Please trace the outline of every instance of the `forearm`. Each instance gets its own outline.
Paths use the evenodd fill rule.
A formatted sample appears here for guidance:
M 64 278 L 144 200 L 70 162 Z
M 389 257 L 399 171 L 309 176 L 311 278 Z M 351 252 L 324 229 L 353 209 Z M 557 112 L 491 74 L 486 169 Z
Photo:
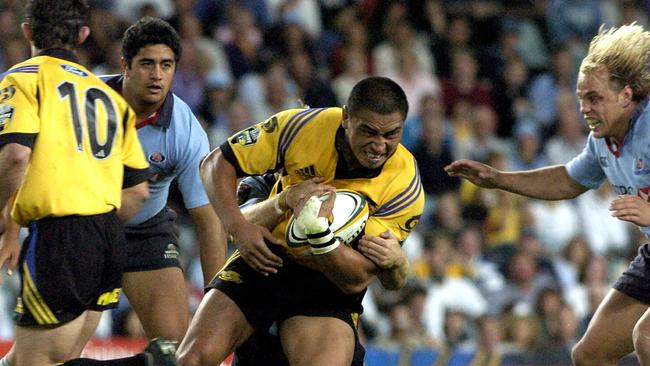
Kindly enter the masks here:
M 31 148 L 14 143 L 10 143 L 2 147 L 0 151 L 0 172 L 2 172 L 0 179 L 0 207 L 5 207 L 11 197 L 18 189 L 22 183 L 28 164 L 31 153 Z
M 384 288 L 388 290 L 398 290 L 402 288 L 406 283 L 409 269 L 410 265 L 409 264 L 408 259 L 404 258 L 400 263 L 393 267 L 381 270 L 377 276 L 381 283 Z
M 286 203 L 286 191 L 275 196 L 241 210 L 243 214 L 248 221 L 264 227 L 272 231 L 281 221 L 286 215 L 286 213 L 289 209 Z
M 121 207 L 116 213 L 118 217 L 122 222 L 126 222 L 134 216 L 143 206 L 146 201 L 149 197 L 148 184 L 147 182 L 143 182 L 131 187 L 123 189 L 121 193 Z
M 195 223 L 199 245 L 199 252 L 203 277 L 205 286 L 209 283 L 224 264 L 228 245 L 228 237 L 220 219 L 218 218 L 211 205 L 206 205 L 191 209 L 190 208 L 189 212 Z
M 550 200 L 557 200 L 573 198 L 585 192 L 587 188 L 574 181 L 568 174 L 564 165 L 557 165 L 528 171 L 512 172 L 501 172 L 499 180 L 497 182 L 497 187 L 506 191 L 537 199 Z
M 378 269 L 376 265 L 357 251 L 345 245 L 340 245 L 334 250 L 324 254 L 312 256 L 319 270 L 343 292 L 347 294 L 353 294 L 361 292 L 370 284 L 374 277 L 378 273 Z

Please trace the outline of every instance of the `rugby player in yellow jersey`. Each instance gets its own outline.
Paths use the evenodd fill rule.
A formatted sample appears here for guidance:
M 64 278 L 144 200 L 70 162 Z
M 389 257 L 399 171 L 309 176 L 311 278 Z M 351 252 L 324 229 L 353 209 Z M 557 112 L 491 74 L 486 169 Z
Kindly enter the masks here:
M 122 267 L 125 260 L 125 241 L 122 221 L 134 214 L 148 197 L 148 166 L 135 131 L 135 114 L 121 97 L 77 61 L 73 50 L 85 40 L 91 30 L 85 25 L 88 9 L 83 0 L 31 0 L 26 7 L 27 22 L 22 24 L 23 35 L 31 44 L 32 58 L 10 68 L 0 79 L 0 207 L 11 206 L 11 219 L 4 217 L 3 252 L 7 243 L 6 235 L 15 235 L 15 223 L 29 227 L 29 234 L 21 248 L 18 263 L 22 286 L 15 310 L 16 327 L 12 361 L 14 366 L 46 366 L 64 362 L 78 356 L 95 329 L 102 311 L 116 306 L 121 288 Z M 156 342 L 147 352 L 119 365 L 174 365 L 173 349 Z M 93 365 L 82 360 L 74 365 Z M 127 204 L 122 205 L 123 196 L 128 196 Z
M 266 330 L 271 323 L 277 322 L 282 346 L 291 365 L 362 365 L 363 352 L 355 352 L 356 325 L 365 289 L 375 276 L 381 277 L 383 286 L 397 289 L 406 282 L 407 260 L 379 264 L 369 258 L 376 249 L 393 247 L 385 242 L 403 242 L 418 221 L 424 205 L 424 198 L 416 163 L 412 155 L 399 143 L 408 106 L 403 90 L 389 78 L 371 77 L 360 81 L 352 90 L 346 108 L 293 109 L 281 112 L 258 124 L 236 134 L 204 160 L 201 171 L 207 194 L 238 249 L 212 283 L 179 347 L 178 355 L 182 365 L 216 365 L 256 330 Z M 284 188 L 314 177 L 322 177 L 322 184 L 354 190 L 366 196 L 370 203 L 370 214 L 363 237 L 358 242 L 359 249 L 370 256 L 334 241 L 325 248 L 314 243 L 301 248 L 290 248 L 282 241 L 291 210 L 301 206 L 304 200 L 290 207 L 281 193 Z M 270 197 L 260 208 L 284 219 L 272 232 L 247 220 L 240 211 L 234 195 L 237 178 L 279 170 L 283 172 Z M 309 266 L 300 265 L 305 260 Z

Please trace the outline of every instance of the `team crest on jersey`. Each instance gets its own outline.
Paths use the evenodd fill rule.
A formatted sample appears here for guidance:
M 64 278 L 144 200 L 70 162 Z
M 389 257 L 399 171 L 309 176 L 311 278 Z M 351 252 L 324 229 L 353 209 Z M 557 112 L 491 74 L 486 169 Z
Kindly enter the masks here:
M 254 126 L 240 132 L 234 136 L 231 140 L 231 144 L 239 144 L 244 146 L 249 145 L 256 143 L 259 137 L 260 133 L 260 129 Z
M 165 161 L 166 159 L 166 158 L 162 153 L 158 152 L 153 152 L 155 153 L 150 154 L 148 158 L 149 160 L 150 161 L 154 163 L 161 163 Z
M 168 244 L 167 248 L 164 253 L 164 258 L 167 259 L 177 259 L 179 255 L 179 252 L 176 245 L 169 243 L 171 244 Z
M 7 128 L 13 117 L 14 110 L 15 110 L 14 106 L 13 106 L 9 104 L 0 104 L 0 132 Z
M 78 68 L 71 65 L 70 65 L 65 64 L 61 65 L 61 68 L 66 71 L 79 76 L 86 77 L 88 76 L 88 73 Z
M 278 124 L 277 117 L 272 117 L 260 125 L 265 132 L 270 133 L 274 132 L 277 128 Z
M 650 173 L 650 168 L 646 167 L 643 158 L 637 158 L 636 160 L 635 158 L 634 174 L 637 175 L 645 175 Z
M 4 88 L 5 89 L 0 90 L 0 102 L 3 102 L 13 97 L 15 93 L 15 87 L 12 85 L 9 86 Z

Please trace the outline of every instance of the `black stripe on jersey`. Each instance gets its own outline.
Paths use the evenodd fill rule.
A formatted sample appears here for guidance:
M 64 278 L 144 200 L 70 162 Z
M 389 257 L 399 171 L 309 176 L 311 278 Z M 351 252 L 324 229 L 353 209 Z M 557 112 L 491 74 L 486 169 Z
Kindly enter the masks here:
M 152 172 L 149 168 L 139 169 L 131 168 L 127 166 L 124 166 L 124 171 L 122 188 L 128 188 L 134 186 L 147 180 L 152 176 Z
M 32 148 L 35 142 L 36 138 L 38 134 L 36 133 L 8 133 L 0 135 L 0 147 L 10 143 L 17 143 L 27 147 Z
M 227 141 L 220 146 L 221 152 L 225 160 L 229 162 L 235 169 L 236 175 L 238 178 L 246 176 L 249 176 L 249 174 L 245 173 L 241 168 L 236 158 L 232 149 Z

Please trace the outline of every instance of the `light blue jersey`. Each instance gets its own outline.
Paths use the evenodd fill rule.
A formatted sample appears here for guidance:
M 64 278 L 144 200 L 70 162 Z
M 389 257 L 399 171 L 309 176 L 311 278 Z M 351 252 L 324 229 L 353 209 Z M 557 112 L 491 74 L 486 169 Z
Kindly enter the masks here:
M 569 176 L 582 185 L 591 189 L 596 189 L 607 179 L 618 195 L 638 195 L 646 201 L 650 201 L 650 108 L 646 108 L 648 104 L 647 99 L 639 105 L 632 118 L 630 129 L 624 139 L 622 146 L 615 145 L 609 138 L 596 139 L 590 134 L 586 145 L 583 151 L 566 165 Z M 641 227 L 643 234 L 650 235 L 650 227 Z
M 150 198 L 129 222 L 127 226 L 139 224 L 151 218 L 163 209 L 167 203 L 170 185 L 174 179 L 178 177 L 178 185 L 183 197 L 185 208 L 190 209 L 210 204 L 199 175 L 199 164 L 201 160 L 209 151 L 209 145 L 207 135 L 187 104 L 170 92 L 167 96 L 162 106 L 155 116 L 147 120 L 144 126 L 138 127 L 138 136 L 153 175 L 149 182 Z M 120 91 L 122 83 L 122 75 L 102 78 L 113 88 Z

